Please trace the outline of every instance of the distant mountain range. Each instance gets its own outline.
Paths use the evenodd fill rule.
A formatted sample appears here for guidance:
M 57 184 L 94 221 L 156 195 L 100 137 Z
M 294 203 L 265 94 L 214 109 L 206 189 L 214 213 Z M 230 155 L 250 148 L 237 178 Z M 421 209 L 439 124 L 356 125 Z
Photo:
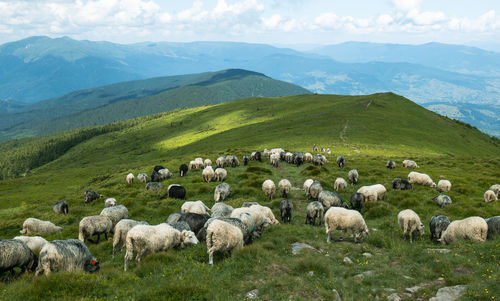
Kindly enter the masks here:
M 325 46 L 308 52 L 303 52 L 261 44 L 253 44 L 226 42 L 161 43 L 144 43 L 123 45 L 106 42 L 78 41 L 67 38 L 32 37 L 0 46 L 0 99 L 28 102 L 35 102 L 79 90 L 130 80 L 172 75 L 197 73 L 234 68 L 256 71 L 276 79 L 299 85 L 313 92 L 355 95 L 389 91 L 405 96 L 420 104 L 441 103 L 460 104 L 465 107 L 500 105 L 500 54 L 472 47 L 434 43 L 419 45 L 405 45 L 360 43 L 356 42 Z M 499 123 L 494 118 L 480 124 L 477 118 L 469 119 L 472 124 L 489 133 L 494 133 L 483 125 L 489 122 Z

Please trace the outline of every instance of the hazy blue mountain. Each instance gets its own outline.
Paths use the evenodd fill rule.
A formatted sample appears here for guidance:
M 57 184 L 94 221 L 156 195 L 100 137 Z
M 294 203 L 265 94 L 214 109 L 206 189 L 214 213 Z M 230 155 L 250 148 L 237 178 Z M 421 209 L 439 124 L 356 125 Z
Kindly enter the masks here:
M 0 99 L 0 113 L 4 113 L 15 112 L 20 110 L 27 106 L 27 104 L 9 100 L 4 100 Z

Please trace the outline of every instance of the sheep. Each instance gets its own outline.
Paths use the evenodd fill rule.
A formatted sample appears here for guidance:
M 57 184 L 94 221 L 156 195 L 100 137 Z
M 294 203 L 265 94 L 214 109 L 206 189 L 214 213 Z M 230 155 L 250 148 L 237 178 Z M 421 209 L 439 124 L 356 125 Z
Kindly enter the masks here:
M 197 168 L 197 164 L 196 161 L 192 160 L 189 162 L 189 166 L 188 167 L 190 170 L 195 169 Z
M 492 190 L 487 190 L 484 194 L 484 201 L 487 203 L 491 202 L 499 200 L 498 199 L 496 193 Z
M 369 231 L 363 218 L 359 212 L 355 210 L 351 210 L 340 207 L 332 207 L 326 211 L 325 216 L 325 222 L 326 234 L 327 238 L 325 242 L 330 243 L 332 231 L 337 230 L 342 230 L 343 234 L 341 236 L 340 240 L 342 240 L 347 230 L 351 230 L 354 236 L 354 242 L 356 243 L 359 238 L 363 239 L 369 235 Z
M 262 162 L 262 156 L 261 152 L 260 152 L 256 151 L 258 152 L 253 152 L 251 155 L 251 160 L 253 160 L 257 161 Z
M 308 204 L 306 208 L 306 219 L 305 224 L 310 224 L 315 225 L 316 220 L 317 218 L 319 222 L 319 226 L 322 222 L 323 215 L 324 213 L 324 209 L 322 205 L 319 201 L 313 201 Z
M 96 244 L 99 243 L 101 233 L 105 235 L 105 240 L 107 240 L 108 233 L 112 232 L 113 228 L 113 223 L 110 217 L 103 215 L 98 215 L 92 216 L 85 217 L 80 221 L 79 226 L 79 234 L 78 239 L 83 242 L 87 240 L 94 243 L 94 241 L 89 238 L 97 234 L 97 239 Z
M 338 156 L 336 160 L 336 162 L 339 168 L 343 168 L 345 166 L 346 162 L 345 157 L 341 155 L 342 156 Z
M 419 216 L 414 211 L 410 209 L 400 211 L 397 217 L 398 221 L 400 227 L 403 232 L 404 238 L 408 232 L 411 244 L 412 242 L 412 238 L 414 231 L 418 231 L 422 237 L 424 234 L 424 226 L 421 222 Z
M 291 201 L 285 199 L 280 202 L 280 212 L 282 220 L 285 224 L 285 222 L 291 223 L 291 221 L 293 210 L 293 205 Z
M 113 243 L 113 247 L 112 256 L 114 257 L 117 249 L 120 248 L 120 252 L 122 251 L 125 246 L 126 241 L 126 237 L 130 229 L 137 225 L 149 225 L 147 222 L 143 221 L 138 221 L 130 219 L 121 219 L 116 225 L 114 230 Z
M 237 217 L 228 217 L 231 219 L 237 219 L 239 220 L 246 226 L 248 233 L 243 233 L 244 237 L 244 240 L 245 244 L 249 244 L 253 242 L 253 237 L 260 237 L 260 232 L 256 231 L 257 228 L 254 220 L 251 214 L 244 212 L 242 212 L 237 215 Z M 227 220 L 224 217 L 223 220 Z
M 407 180 L 399 178 L 395 178 L 392 182 L 392 188 L 395 190 L 412 190 L 413 188 L 413 187 Z
M 229 163 L 231 167 L 236 167 L 240 166 L 240 163 L 237 157 L 238 156 L 231 155 L 233 156 L 227 156 L 231 158 L 230 159 Z
M 231 190 L 229 185 L 226 183 L 221 183 L 215 187 L 214 194 L 214 201 L 216 202 L 223 201 L 231 194 Z
M 164 189 L 163 185 L 160 183 L 152 182 L 148 182 L 146 186 L 146 190 L 149 190 L 156 191 Z
M 181 164 L 179 168 L 179 173 L 180 177 L 182 177 L 186 176 L 187 173 L 189 168 L 188 169 L 188 165 L 185 164 Z
M 361 210 L 364 206 L 364 198 L 363 194 L 359 193 L 353 193 L 350 198 L 351 208 L 360 212 Z
M 257 233 L 261 233 L 263 229 L 268 227 L 272 225 L 272 221 L 266 216 L 263 214 L 261 210 L 254 205 L 250 207 L 236 208 L 235 208 L 231 214 L 230 218 L 240 218 L 241 220 L 241 215 L 245 213 L 249 214 L 253 219 Z
M 130 173 L 126 176 L 126 180 L 127 184 L 132 184 L 134 182 L 135 178 L 134 174 L 133 173 Z
M 411 160 L 403 160 L 403 167 L 408 168 L 419 168 L 419 167 L 415 161 Z
M 42 249 L 40 253 L 38 264 L 35 274 L 37 276 L 43 274 L 48 275 L 52 272 L 57 272 L 79 270 L 84 270 L 85 272 L 92 273 L 98 271 L 100 267 L 98 260 L 94 257 L 84 243 L 76 239 L 70 239 L 66 240 L 55 240 L 47 243 Z
M 340 196 L 335 192 L 333 192 L 325 190 L 321 191 L 318 197 L 318 201 L 322 204 L 326 211 L 327 210 L 332 206 L 339 207 L 348 208 L 348 205 L 344 202 L 342 200 Z
M 253 205 L 249 208 L 255 208 L 259 210 L 263 215 L 271 221 L 271 224 L 279 224 L 279 222 L 275 217 L 272 211 L 269 207 L 260 205 Z
M 129 213 L 127 208 L 123 205 L 118 205 L 111 207 L 105 208 L 101 211 L 100 215 L 109 217 L 111 219 L 112 223 L 112 230 L 115 226 L 117 222 L 118 223 L 121 219 L 125 219 L 129 218 Z
M 205 167 L 203 161 L 203 159 L 201 158 L 195 158 L 194 163 L 195 161 L 195 167 L 196 169 L 200 169 Z
M 158 174 L 160 174 L 160 180 L 162 181 L 166 179 L 168 179 L 172 177 L 172 173 L 167 169 L 165 168 L 158 170 Z
M 212 206 L 211 211 L 212 212 L 211 217 L 230 217 L 231 214 L 234 209 L 233 207 L 222 202 L 217 202 Z
M 218 168 L 214 171 L 215 175 L 215 180 L 217 181 L 224 182 L 227 176 L 227 170 L 223 168 Z
M 311 163 L 313 159 L 313 157 L 311 153 L 307 152 L 305 153 L 304 154 L 304 162 L 309 163 Z
M 263 151 L 263 156 L 269 158 L 271 154 L 271 152 L 269 150 L 265 149 Z
M 319 195 L 323 189 L 321 183 L 318 181 L 314 181 L 311 185 L 309 189 L 309 196 L 313 199 L 318 199 Z
M 486 241 L 487 237 L 488 229 L 488 225 L 486 221 L 481 217 L 473 216 L 474 217 L 469 217 L 462 220 L 458 220 L 451 222 L 447 228 L 442 234 L 440 241 L 443 244 L 449 244 L 458 239 L 468 239 L 477 242 L 482 242 Z
M 351 185 L 356 185 L 358 183 L 359 177 L 358 171 L 355 169 L 348 171 L 348 180 Z
M 154 172 L 158 172 L 159 170 L 164 169 L 164 167 L 160 165 L 157 165 L 153 168 Z
M 257 202 L 244 202 L 241 207 L 243 208 L 244 207 L 250 207 L 254 205 L 261 205 Z
M 210 209 L 200 200 L 199 200 L 195 202 L 190 201 L 186 202 L 183 203 L 181 207 L 181 213 L 191 212 L 192 213 L 203 214 L 207 214 L 207 213 Z
M 408 175 L 408 179 L 409 183 L 414 184 L 414 183 L 417 184 L 430 186 L 432 188 L 436 187 L 436 183 L 432 181 L 432 179 L 426 174 L 415 172 L 410 172 Z
M 205 161 L 203 162 L 205 167 L 210 166 L 212 166 L 212 162 L 211 160 L 207 158 L 208 159 L 203 160 Z
M 144 183 L 144 184 L 148 182 L 148 178 L 147 174 L 143 173 L 139 173 L 137 176 L 137 180 L 140 182 Z
M 500 235 L 500 216 L 493 216 L 495 217 L 488 218 L 486 221 L 488 226 L 488 230 L 487 239 L 494 239 L 495 235 Z
M 376 190 L 377 194 L 377 200 L 384 200 L 385 198 L 385 194 L 387 190 L 386 189 L 382 184 L 375 184 L 370 186 L 372 187 Z
M 278 154 L 272 154 L 270 157 L 270 161 L 273 167 L 279 167 L 280 155 Z
M 104 202 L 104 207 L 109 207 L 116 206 L 117 204 L 117 202 L 115 198 L 107 198 Z
M 177 222 L 179 219 L 183 214 L 181 213 L 173 213 L 169 215 L 166 221 L 166 223 L 168 223 Z
M 328 161 L 325 156 L 320 154 L 315 154 L 312 160 L 312 161 L 314 164 L 315 165 L 323 165 L 328 162 Z
M 24 221 L 22 230 L 20 230 L 20 234 L 23 234 L 38 233 L 42 235 L 47 235 L 56 232 L 62 232 L 62 228 L 53 224 L 53 223 L 49 221 L 45 221 L 34 218 L 29 218 Z
M 19 267 L 22 271 L 23 274 L 27 269 L 33 271 L 37 266 L 37 260 L 35 255 L 33 252 L 23 241 L 15 239 L 6 239 L 4 240 L 0 240 L 0 274 L 4 272 L 9 270 L 13 275 L 14 271 L 14 268 Z
M 99 199 L 99 198 L 103 197 L 102 195 L 92 190 L 88 190 L 84 192 L 84 204 L 86 205 L 90 203 L 95 200 Z
M 204 182 L 210 183 L 215 177 L 215 173 L 212 167 L 210 166 L 208 166 L 204 168 L 202 172 L 202 178 Z
M 17 236 L 13 238 L 20 241 L 21 241 L 27 245 L 29 249 L 33 252 L 39 253 L 43 247 L 47 242 L 43 237 L 39 236 Z
M 440 180 L 437 185 L 437 188 L 439 192 L 446 192 L 451 190 L 452 185 L 450 181 L 448 180 Z
M 168 223 L 177 222 L 186 222 L 194 233 L 198 233 L 203 227 L 206 222 L 211 218 L 210 215 L 206 214 L 200 214 L 188 212 L 186 213 L 179 213 L 180 215 L 177 219 L 177 220 L 170 219 L 170 216 L 167 220 Z
M 429 224 L 430 234 L 430 239 L 433 240 L 434 238 L 438 240 L 441 238 L 442 234 L 450 224 L 450 221 L 448 217 L 443 215 L 434 215 L 436 216 L 432 216 L 432 217 Z
M 166 223 L 171 226 L 175 229 L 182 232 L 182 231 L 186 230 L 187 231 L 191 231 L 191 229 L 187 223 L 183 221 L 179 222 Z
M 224 221 L 219 220 L 215 220 L 211 222 L 207 228 L 207 252 L 209 256 L 209 264 L 213 266 L 213 253 L 217 251 L 229 251 L 233 257 L 233 251 L 243 247 L 243 234 L 241 229 Z
M 162 176 L 159 172 L 155 171 L 153 171 L 150 177 L 152 182 L 161 182 L 162 180 Z
M 305 192 L 306 197 L 308 198 L 310 197 L 309 192 L 310 187 L 314 182 L 315 181 L 311 179 L 307 179 L 304 183 L 303 185 L 303 189 Z
M 169 198 L 181 199 L 185 199 L 186 197 L 186 189 L 182 186 L 178 184 L 170 184 L 167 189 L 167 193 Z
M 441 208 L 442 208 L 446 205 L 448 205 L 452 203 L 452 201 L 450 197 L 446 195 L 438 195 L 440 196 L 433 197 L 432 200 L 433 201 Z
M 179 246 L 183 247 L 190 244 L 196 245 L 199 242 L 195 235 L 192 231 L 179 231 L 165 223 L 153 226 L 149 225 L 135 225 L 128 233 L 126 239 L 126 253 L 124 259 L 124 271 L 126 271 L 128 266 L 128 261 L 133 258 L 133 253 L 136 252 L 136 261 L 140 262 L 141 258 L 147 254 L 159 252 Z
M 250 160 L 248 156 L 246 154 L 244 157 L 243 155 L 243 160 L 244 166 L 247 166 Z
M 344 179 L 339 177 L 338 179 L 337 177 L 334 183 L 334 190 L 339 191 L 347 188 L 347 183 Z
M 364 202 L 374 202 L 378 200 L 378 196 L 377 191 L 378 191 L 375 187 L 371 186 L 361 186 L 356 192 L 362 194 L 364 198 Z
M 271 200 L 274 194 L 275 194 L 276 188 L 274 183 L 272 180 L 268 179 L 269 180 L 265 180 L 262 185 L 262 190 L 266 196 L 267 197 Z
M 494 191 L 497 196 L 497 199 L 500 198 L 500 184 L 495 184 L 491 186 L 490 186 L 489 190 L 490 190 Z
M 386 168 L 391 169 L 391 170 L 396 168 L 396 163 L 392 160 L 388 160 L 386 164 Z
M 69 206 L 67 202 L 67 201 L 64 200 L 56 202 L 53 206 L 53 212 L 56 213 L 68 214 L 69 212 Z
M 287 198 L 290 191 L 292 187 L 292 186 L 289 180 L 287 179 L 283 179 L 279 181 L 278 185 L 280 192 L 281 190 L 282 196 L 283 198 Z
M 255 226 L 253 219 L 248 213 L 243 213 L 239 216 L 242 217 L 242 215 L 244 220 L 245 218 L 245 222 L 239 218 L 223 217 L 211 218 L 207 221 L 202 229 L 198 232 L 197 237 L 200 241 L 206 240 L 208 226 L 214 221 L 217 220 L 223 221 L 237 227 L 242 231 L 244 244 L 245 245 L 251 244 L 253 240 L 253 233 Z M 250 224 L 247 226 L 249 220 Z
M 225 166 L 226 161 L 224 156 L 221 156 L 217 158 L 216 163 L 217 167 L 220 167 L 221 168 Z

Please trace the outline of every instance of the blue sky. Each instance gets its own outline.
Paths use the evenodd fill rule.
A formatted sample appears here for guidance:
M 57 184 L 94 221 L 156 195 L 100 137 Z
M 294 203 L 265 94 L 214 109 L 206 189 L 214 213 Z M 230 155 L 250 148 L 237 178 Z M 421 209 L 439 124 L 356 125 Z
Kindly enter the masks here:
M 45 35 L 53 37 L 68 36 L 76 39 L 105 40 L 122 43 L 129 43 L 145 41 L 177 41 L 181 42 L 203 40 L 236 41 L 282 45 L 305 44 L 329 44 L 347 41 L 362 41 L 418 44 L 432 41 L 459 44 L 495 44 L 500 34 L 500 1 L 492 0 L 461 1 L 441 0 L 341 0 L 318 0 L 314 1 L 292 0 L 288 1 L 270 0 L 205 0 L 183 1 L 151 0 L 56 0 L 46 1 L 0 0 L 0 44 L 34 35 Z

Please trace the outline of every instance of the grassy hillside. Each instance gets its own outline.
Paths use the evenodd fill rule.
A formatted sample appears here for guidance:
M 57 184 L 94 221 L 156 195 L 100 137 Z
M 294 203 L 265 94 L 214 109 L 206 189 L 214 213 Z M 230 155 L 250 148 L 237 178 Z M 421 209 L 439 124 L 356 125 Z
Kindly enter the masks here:
M 333 155 L 326 155 L 330 162 L 322 168 L 307 164 L 297 167 L 283 163 L 275 169 L 267 162 L 251 162 L 249 167 L 228 168 L 228 183 L 234 191 L 226 203 L 236 207 L 247 201 L 257 201 L 272 208 L 275 215 L 279 215 L 279 195 L 269 202 L 259 188 L 264 180 L 287 178 L 299 189 L 306 178 L 320 179 L 325 189 L 332 190 L 335 177 L 347 177 L 348 169 L 358 169 L 361 183 L 339 193 L 345 201 L 362 185 L 380 183 L 388 188 L 385 201 L 369 204 L 362 212 L 370 229 L 370 236 L 364 243 L 354 244 L 351 237 L 326 245 L 324 226 L 304 226 L 306 201 L 302 191 L 294 189 L 289 197 L 295 205 L 293 224 L 273 226 L 251 245 L 245 247 L 232 258 L 217 254 L 214 268 L 207 265 L 208 258 L 205 244 L 148 256 L 139 264 L 131 263 L 129 272 L 123 273 L 123 253 L 111 258 L 112 240 L 88 247 L 101 262 L 101 271 L 95 274 L 65 273 L 36 278 L 31 274 L 19 276 L 0 275 L 0 299 L 130 299 L 241 300 L 249 290 L 259 289 L 259 299 L 290 300 L 332 299 L 333 288 L 346 300 L 384 298 L 394 292 L 402 295 L 407 287 L 444 277 L 445 285 L 468 284 L 465 300 L 489 300 L 500 297 L 498 249 L 499 239 L 480 244 L 458 242 L 451 245 L 449 254 L 437 254 L 426 249 L 440 247 L 426 237 L 411 244 L 401 238 L 396 219 L 398 211 L 409 208 L 415 210 L 426 225 L 433 214 L 447 214 L 452 220 L 474 215 L 486 217 L 500 214 L 499 202 L 487 204 L 482 201 L 483 192 L 500 177 L 497 167 L 500 162 L 498 141 L 476 130 L 426 110 L 406 99 L 390 93 L 361 96 L 309 95 L 274 98 L 256 98 L 159 114 L 116 124 L 119 128 L 99 133 L 77 143 L 56 160 L 34 169 L 25 177 L 0 181 L 0 237 L 9 238 L 17 235 L 25 218 L 31 216 L 52 221 L 65 229 L 62 233 L 47 236 L 48 239 L 77 238 L 78 223 L 82 217 L 99 213 L 102 209 L 102 199 L 83 207 L 83 191 L 93 189 L 127 206 L 132 218 L 155 224 L 164 221 L 170 213 L 179 211 L 182 201 L 165 198 L 163 192 L 147 192 L 142 184 L 125 185 L 126 173 L 151 172 L 154 165 L 161 164 L 174 172 L 174 176 L 162 184 L 180 183 L 186 187 L 188 200 L 203 200 L 210 208 L 213 204 L 213 190 L 217 183 L 202 183 L 200 171 L 189 171 L 187 177 L 181 179 L 176 172 L 179 165 L 197 157 L 216 159 L 221 154 L 245 155 L 256 149 L 279 147 L 291 150 L 309 151 L 313 143 L 333 149 Z M 419 162 L 421 172 L 428 173 L 435 181 L 445 178 L 453 182 L 451 206 L 440 209 L 429 199 L 439 194 L 435 189 L 417 186 L 413 191 L 391 191 L 390 184 L 394 177 L 405 177 L 409 172 L 400 165 L 406 157 Z M 0 145 L 6 159 L 16 151 L 34 150 L 43 138 L 58 142 L 61 134 Z M 64 217 L 51 212 L 52 203 L 65 198 L 70 203 L 70 214 Z M 292 256 L 291 244 L 295 242 L 305 242 L 322 251 L 318 253 L 306 251 Z M 435 294 L 439 286 L 429 285 L 407 299 L 426 299 Z M 332 163 L 340 153 L 347 157 L 347 165 L 342 171 Z M 356 281 L 353 276 L 366 271 L 374 271 L 375 276 Z M 392 171 L 385 169 L 385 162 L 390 158 L 396 160 L 398 168 Z M 341 263 L 345 255 L 354 260 L 353 266 Z M 373 254 L 372 258 L 363 257 L 364 251 Z

